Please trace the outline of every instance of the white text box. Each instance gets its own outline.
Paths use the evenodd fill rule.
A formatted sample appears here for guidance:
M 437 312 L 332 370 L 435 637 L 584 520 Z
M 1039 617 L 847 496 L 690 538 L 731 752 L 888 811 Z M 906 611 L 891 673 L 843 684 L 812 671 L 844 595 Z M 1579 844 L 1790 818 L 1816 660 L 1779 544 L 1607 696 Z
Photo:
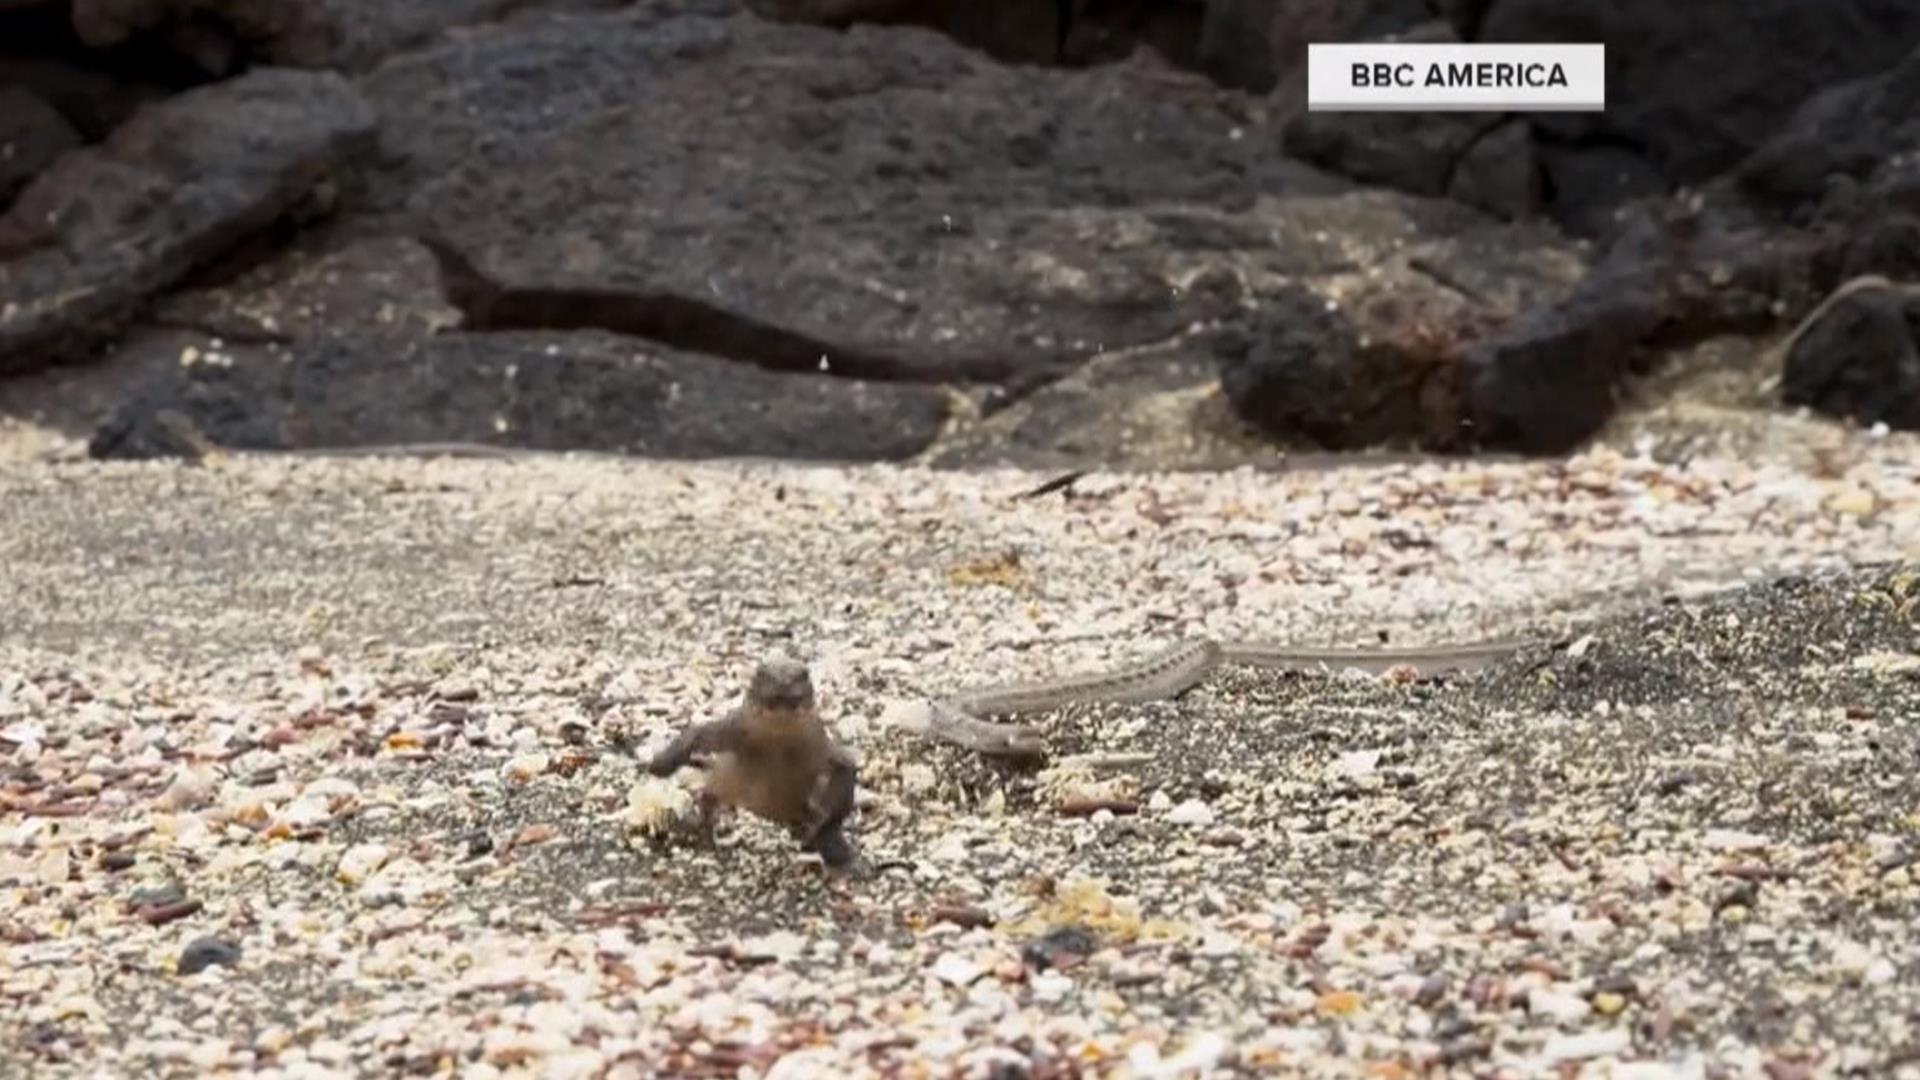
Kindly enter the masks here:
M 1309 44 L 1309 111 L 1599 111 L 1605 108 L 1604 44 L 1496 43 L 1451 44 L 1417 43 Z

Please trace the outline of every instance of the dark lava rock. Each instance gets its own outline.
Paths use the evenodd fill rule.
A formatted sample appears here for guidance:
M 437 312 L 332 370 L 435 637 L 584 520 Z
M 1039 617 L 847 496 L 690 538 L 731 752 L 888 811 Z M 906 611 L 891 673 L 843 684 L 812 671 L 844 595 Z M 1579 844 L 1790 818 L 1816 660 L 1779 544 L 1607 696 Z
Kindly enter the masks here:
M 1263 308 L 1249 336 L 1221 340 L 1221 387 L 1241 414 L 1274 434 L 1303 433 L 1321 443 L 1342 448 L 1368 445 L 1405 437 L 1422 426 L 1397 406 L 1420 396 L 1387 393 L 1404 369 L 1402 352 L 1385 342 L 1362 343 L 1358 330 L 1318 295 L 1303 288 Z
M 1301 113 L 1286 127 L 1285 144 L 1288 151 L 1329 170 L 1360 181 L 1421 195 L 1446 195 L 1453 179 L 1456 166 L 1473 146 L 1499 124 L 1499 116 L 1461 112 L 1424 113 L 1420 112 Z
M 194 940 L 184 947 L 176 963 L 176 975 L 189 977 L 215 965 L 232 966 L 238 964 L 242 955 L 241 946 L 235 942 L 215 937 L 203 937 Z
M 1543 208 L 1558 225 L 1575 235 L 1586 237 L 1612 237 L 1622 222 L 1622 210 L 1639 200 L 1662 196 L 1672 188 L 1668 180 L 1645 155 L 1613 144 L 1577 145 L 1532 139 L 1532 153 L 1540 162 Z
M 12 86 L 29 91 L 57 110 L 87 144 L 104 139 L 132 115 L 140 105 L 170 96 L 167 88 L 142 80 L 131 73 L 94 70 L 61 60 L 15 56 L 0 56 L 0 86 Z
M 1016 63 L 1054 63 L 1061 58 L 1077 6 L 1070 0 L 829 0 L 746 0 L 746 7 L 765 18 L 843 28 L 856 23 L 921 26 L 939 32 L 1002 61 Z
M 1805 103 L 1772 139 L 1739 164 L 1731 176 L 1733 191 L 1768 207 L 1790 212 L 1797 207 L 1821 207 L 1836 198 L 1845 201 L 1848 192 L 1835 186 L 1837 178 L 1870 185 L 1879 177 L 1909 210 L 1920 210 L 1920 200 L 1911 199 L 1920 186 L 1912 155 L 1920 146 L 1920 47 L 1915 47 L 1886 71 L 1829 88 Z
M 1568 452 L 1598 430 L 1614 410 L 1616 387 L 1629 368 L 1640 343 L 1657 326 L 1657 300 L 1632 288 L 1589 286 L 1570 302 L 1537 310 L 1467 349 L 1465 369 L 1469 445 L 1543 453 Z
M 37 95 L 23 88 L 0 85 L 0 209 L 4 209 L 32 179 L 62 154 L 80 144 L 80 136 L 57 110 Z
M 389 206 L 411 191 L 410 218 L 473 275 L 454 297 L 474 329 L 604 328 L 778 369 L 830 369 L 867 379 L 984 381 L 1018 388 L 1055 377 L 1089 354 L 1161 339 L 1229 310 L 1231 296 L 1192 284 L 1153 247 L 1109 225 L 1126 208 L 1189 203 L 1228 213 L 1269 194 L 1343 186 L 1276 153 L 1244 98 L 1142 61 L 1077 74 L 1005 66 L 924 31 L 858 26 L 843 34 L 751 20 L 622 16 L 534 21 L 391 62 L 366 80 L 395 167 L 374 179 L 373 196 Z
M 1756 333 L 1771 324 L 1784 279 L 1813 256 L 1816 239 L 1794 231 L 1781 232 L 1749 224 L 1734 215 L 1701 215 L 1684 207 L 1660 204 L 1636 216 L 1596 266 L 1569 295 L 1533 310 L 1477 340 L 1465 351 L 1467 410 L 1472 445 L 1538 453 L 1564 453 L 1594 434 L 1613 412 L 1616 390 L 1626 373 L 1644 369 L 1660 346 L 1696 341 L 1716 333 Z
M 1264 93 L 1289 80 L 1304 77 L 1308 44 L 1376 39 L 1402 31 L 1428 20 L 1431 14 L 1423 0 L 1213 0 L 1207 4 L 1198 47 L 1198 66 L 1224 85 Z
M 1920 5 L 1892 0 L 1758 0 L 1737 4 L 1674 3 L 1670 0 L 1493 0 L 1481 14 L 1465 4 L 1454 21 L 1463 39 L 1493 42 L 1604 42 L 1607 54 L 1607 109 L 1602 113 L 1533 114 L 1534 124 L 1566 140 L 1641 148 L 1673 183 L 1698 183 L 1733 165 L 1764 143 L 1809 96 L 1833 84 L 1879 72 L 1920 43 Z
M 617 0 L 72 0 L 72 24 L 82 40 L 98 49 L 134 43 L 181 57 L 209 76 L 223 78 L 248 63 L 353 71 L 367 68 L 392 55 L 430 43 L 451 30 L 499 21 L 530 10 L 591 10 L 617 6 Z M 738 9 L 738 4 L 717 0 L 645 0 L 644 6 L 660 8 Z
M 1470 353 L 1472 412 L 1481 444 L 1553 452 L 1571 448 L 1602 424 L 1611 408 L 1600 392 L 1662 347 L 1683 345 L 1722 333 L 1757 333 L 1800 318 L 1843 281 L 1866 273 L 1906 278 L 1920 272 L 1920 126 L 1910 106 L 1920 93 L 1920 48 L 1883 73 L 1834 88 L 1798 110 L 1776 137 L 1697 195 L 1649 202 L 1632 208 L 1594 271 L 1574 293 L 1479 342 Z M 1889 317 L 1842 313 L 1840 321 L 1796 351 L 1795 400 L 1847 416 L 1898 422 L 1913 390 L 1901 337 Z M 1832 349 L 1840 344 L 1868 349 L 1857 364 L 1842 363 Z M 1866 384 L 1884 378 L 1877 396 Z
M 1414 239 L 1382 244 L 1357 279 L 1332 278 L 1270 295 L 1245 335 L 1220 339 L 1220 385 L 1239 416 L 1260 431 L 1278 437 L 1305 436 L 1321 447 L 1344 450 L 1383 444 L 1413 444 L 1432 449 L 1458 449 L 1479 444 L 1473 382 L 1480 344 L 1584 288 L 1585 261 L 1540 226 L 1499 225 L 1457 207 L 1448 215 L 1429 214 Z M 1610 383 L 1598 378 L 1583 402 L 1566 402 L 1566 407 L 1605 410 Z M 1572 385 L 1562 372 L 1551 371 L 1540 393 L 1561 393 Z
M 929 443 L 945 416 L 947 398 L 937 389 L 773 372 L 708 357 L 671 352 L 602 332 L 446 334 L 404 342 L 346 334 L 279 345 L 218 347 L 205 337 L 184 332 L 148 331 L 131 338 L 122 348 L 170 351 L 186 360 L 136 392 L 96 433 L 89 448 L 96 458 L 142 458 L 187 452 L 158 414 L 177 411 L 215 444 L 241 450 L 455 441 L 555 450 L 601 450 L 662 457 L 766 456 L 786 459 L 895 460 L 911 456 Z
M 330 242 L 323 238 L 297 244 L 225 282 L 171 294 L 152 305 L 151 320 L 167 326 L 192 329 L 228 343 L 279 344 L 344 335 L 401 345 L 460 325 L 459 312 L 446 300 L 437 264 L 425 247 L 405 237 L 376 236 Z
M 1920 296 L 1885 284 L 1848 289 L 1803 331 L 1785 357 L 1781 394 L 1783 401 L 1867 424 L 1882 422 L 1899 429 L 1920 429 Z
M 1861 274 L 1920 274 L 1920 171 L 1911 164 L 1920 152 L 1920 125 L 1910 107 L 1920 93 L 1920 48 L 1885 72 L 1833 89 L 1798 110 L 1778 135 L 1699 195 L 1640 204 L 1627 214 L 1605 256 L 1574 294 L 1526 316 L 1475 345 L 1469 355 L 1471 413 L 1481 445 L 1551 452 L 1568 450 L 1600 427 L 1612 408 L 1606 390 L 1658 348 L 1691 343 L 1718 333 L 1757 333 L 1804 314 L 1842 281 Z M 1893 326 L 1884 316 L 1862 323 L 1849 316 L 1829 331 L 1874 352 L 1858 366 L 1837 365 L 1816 339 L 1803 355 L 1796 391 L 1810 405 L 1895 421 L 1893 404 L 1912 386 Z M 1874 405 L 1864 381 L 1888 379 Z
M 1509 221 L 1532 216 L 1543 207 L 1545 196 L 1543 163 L 1536 150 L 1530 127 L 1523 120 L 1511 119 L 1482 134 L 1455 160 L 1447 188 L 1448 197 Z
M 271 223 L 307 206 L 372 134 L 374 114 L 347 83 L 335 75 L 262 68 L 237 79 L 197 89 L 141 110 L 104 143 L 72 152 L 35 178 L 0 220 L 0 371 L 30 369 L 68 358 L 111 337 L 148 298 Z
M 1465 112 L 1306 112 L 1303 81 L 1291 97 L 1297 99 L 1283 130 L 1286 151 L 1340 175 L 1410 193 L 1436 196 L 1448 193 L 1457 164 L 1479 140 L 1502 124 L 1501 114 Z M 1397 39 L 1417 43 L 1450 43 L 1457 40 L 1446 23 L 1429 23 Z

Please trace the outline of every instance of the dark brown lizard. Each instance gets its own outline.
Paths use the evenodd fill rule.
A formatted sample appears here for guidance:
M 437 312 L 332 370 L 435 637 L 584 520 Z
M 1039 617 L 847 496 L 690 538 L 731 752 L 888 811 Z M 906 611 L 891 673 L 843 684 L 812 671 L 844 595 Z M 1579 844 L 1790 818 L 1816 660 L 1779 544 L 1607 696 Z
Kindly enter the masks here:
M 709 774 L 700 802 L 703 823 L 710 827 L 714 811 L 720 806 L 743 810 L 786 828 L 806 849 L 818 853 L 829 867 L 844 868 L 856 861 L 856 851 L 845 835 L 845 822 L 853 807 L 857 768 L 850 754 L 835 742 L 818 713 L 810 675 L 804 663 L 777 656 L 757 666 L 741 704 L 719 720 L 694 725 L 680 734 L 647 765 L 651 774 L 664 777 L 699 759 L 707 759 Z

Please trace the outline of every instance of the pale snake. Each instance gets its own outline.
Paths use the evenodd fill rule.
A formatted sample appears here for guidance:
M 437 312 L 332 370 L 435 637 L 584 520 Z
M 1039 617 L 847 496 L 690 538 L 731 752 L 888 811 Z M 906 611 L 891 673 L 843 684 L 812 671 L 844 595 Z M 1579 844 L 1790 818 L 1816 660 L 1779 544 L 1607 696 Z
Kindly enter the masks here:
M 1298 673 L 1336 669 L 1354 669 L 1377 673 L 1408 666 L 1424 676 L 1477 670 L 1553 639 L 1516 637 L 1464 644 L 1398 649 L 1326 649 L 1202 638 L 1186 640 L 1135 664 L 1109 670 L 1032 683 L 965 689 L 927 703 L 930 710 L 921 734 L 990 756 L 1023 757 L 1044 753 L 1044 738 L 1037 728 L 986 719 L 1044 712 L 1070 705 L 1098 703 L 1132 704 L 1179 697 L 1224 664 Z

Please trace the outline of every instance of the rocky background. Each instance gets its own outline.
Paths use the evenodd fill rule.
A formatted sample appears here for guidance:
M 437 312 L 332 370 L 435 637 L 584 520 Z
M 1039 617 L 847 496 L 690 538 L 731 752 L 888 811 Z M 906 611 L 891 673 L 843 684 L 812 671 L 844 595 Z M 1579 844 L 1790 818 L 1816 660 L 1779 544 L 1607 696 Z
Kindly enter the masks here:
M 665 456 L 1187 467 L 1269 462 L 1302 448 L 1562 453 L 1604 434 L 1626 402 L 1672 391 L 1675 364 L 1734 374 L 1740 399 L 1770 409 L 1808 407 L 1859 423 L 1920 428 L 1920 301 L 1897 286 L 1920 259 L 1920 6 L 1876 0 L 1768 0 L 1716 5 L 1647 0 L 1240 0 L 0 0 L 0 424 L 34 454 L 64 439 L 101 458 L 185 453 L 178 417 L 215 444 L 252 450 L 446 440 Z M 1605 114 L 1306 114 L 1301 95 L 1309 40 L 1605 41 L 1611 107 Z M 1776 357 L 1768 350 L 1838 285 L 1866 273 L 1895 283 L 1846 295 Z

